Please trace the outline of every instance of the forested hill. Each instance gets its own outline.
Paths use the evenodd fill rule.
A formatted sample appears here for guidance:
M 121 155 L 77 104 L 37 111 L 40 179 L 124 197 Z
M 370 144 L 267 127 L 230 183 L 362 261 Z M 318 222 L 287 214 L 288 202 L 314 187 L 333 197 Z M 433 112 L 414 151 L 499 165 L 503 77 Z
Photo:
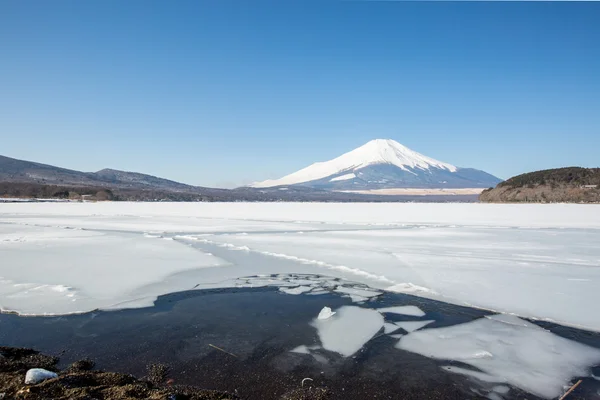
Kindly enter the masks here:
M 536 171 L 516 176 L 498 184 L 495 188 L 485 190 L 480 196 L 480 202 L 580 202 L 591 203 L 600 202 L 600 168 L 567 167 L 563 168 Z

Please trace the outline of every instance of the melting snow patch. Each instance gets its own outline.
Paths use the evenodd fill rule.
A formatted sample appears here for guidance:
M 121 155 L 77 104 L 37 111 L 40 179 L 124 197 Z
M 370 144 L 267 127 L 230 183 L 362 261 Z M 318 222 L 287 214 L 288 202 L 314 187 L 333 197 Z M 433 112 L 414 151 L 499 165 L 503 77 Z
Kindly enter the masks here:
M 337 310 L 336 315 L 325 320 L 317 319 L 311 323 L 317 329 L 323 348 L 327 350 L 336 352 L 346 357 L 350 356 L 358 351 L 380 330 L 384 323 L 383 316 L 375 310 L 362 308 L 353 306 L 344 306 Z
M 353 173 L 349 173 L 349 174 L 342 175 L 331 179 L 330 182 L 347 180 L 352 179 L 353 179 L 357 176 Z
M 590 376 L 589 368 L 600 363 L 600 350 L 561 337 L 516 317 L 507 315 L 499 315 L 479 319 L 468 323 L 443 328 L 427 329 L 411 333 L 401 338 L 396 347 L 408 351 L 439 359 L 459 361 L 479 369 L 481 372 L 455 367 L 445 367 L 448 371 L 469 375 L 488 382 L 505 382 L 543 398 L 553 398 L 559 396 L 573 377 Z
M 425 314 L 421 309 L 415 306 L 397 306 L 393 307 L 380 308 L 376 310 L 383 313 L 390 313 L 406 315 L 420 317 L 424 316 Z

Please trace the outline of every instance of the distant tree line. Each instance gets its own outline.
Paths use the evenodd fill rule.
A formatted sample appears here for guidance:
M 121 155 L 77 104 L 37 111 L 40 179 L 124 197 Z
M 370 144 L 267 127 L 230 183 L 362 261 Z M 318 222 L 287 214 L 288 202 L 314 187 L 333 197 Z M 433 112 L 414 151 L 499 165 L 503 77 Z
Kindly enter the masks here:
M 84 196 L 89 196 L 99 200 L 112 200 L 114 196 L 111 190 L 105 188 L 95 187 L 76 187 L 66 186 L 48 185 L 32 183 L 6 182 L 0 182 L 0 197 L 35 198 L 70 199 L 80 199 Z
M 207 189 L 195 193 L 187 191 L 173 191 L 161 189 L 141 189 L 93 186 L 58 185 L 40 183 L 14 182 L 0 182 L 0 198 L 34 198 L 83 200 L 106 201 L 104 200 L 122 201 L 222 202 L 250 202 L 254 201 L 269 202 L 284 202 L 288 201 L 299 202 L 402 202 L 410 201 L 423 202 L 433 201 L 440 202 L 471 202 L 476 201 L 477 195 L 437 196 L 389 196 L 367 195 L 309 190 L 305 191 L 301 189 L 284 191 L 275 190 L 269 191 L 246 189 L 227 190 L 223 189 Z
M 220 197 L 195 193 L 148 189 L 132 189 L 110 188 L 95 186 L 79 186 L 55 185 L 36 183 L 10 182 L 0 182 L 0 198 L 64 199 L 77 200 L 112 201 L 186 201 L 190 202 L 201 201 L 234 201 L 239 199 L 224 196 Z
M 498 187 L 528 187 L 532 188 L 538 185 L 545 185 L 558 186 L 567 185 L 572 186 L 595 185 L 600 185 L 600 168 L 565 167 L 567 168 L 551 169 L 527 173 L 513 177 L 499 184 Z
M 485 189 L 478 198 L 483 202 L 534 202 L 543 203 L 562 202 L 585 203 L 600 203 L 600 168 L 567 167 L 563 168 L 537 171 L 516 176 L 498 184 L 496 188 Z

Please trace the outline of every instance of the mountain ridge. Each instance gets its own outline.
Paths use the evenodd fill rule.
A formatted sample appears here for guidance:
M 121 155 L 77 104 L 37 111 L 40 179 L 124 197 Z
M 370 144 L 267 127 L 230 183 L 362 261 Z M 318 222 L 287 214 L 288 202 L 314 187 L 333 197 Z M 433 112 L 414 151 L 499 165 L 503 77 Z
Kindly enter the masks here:
M 94 172 L 83 172 L 45 164 L 0 156 L 0 202 L 5 198 L 24 198 L 31 199 L 40 198 L 81 199 L 82 195 L 92 196 L 92 199 L 108 199 L 124 201 L 300 201 L 335 202 L 430 201 L 464 201 L 471 202 L 477 200 L 475 195 L 455 196 L 424 196 L 406 195 L 388 196 L 335 192 L 299 186 L 284 189 L 274 188 L 257 189 L 251 188 L 224 189 L 194 186 L 140 173 L 116 170 L 107 168 Z
M 307 167 L 278 179 L 268 180 L 251 184 L 252 188 L 269 188 L 282 186 L 304 186 L 329 190 L 366 190 L 396 188 L 485 188 L 496 185 L 502 180 L 486 172 L 471 168 L 462 168 L 426 156 L 390 139 L 374 139 L 357 148 L 328 161 L 314 163 Z
M 198 187 L 142 173 L 125 171 L 107 168 L 94 172 L 84 172 L 31 161 L 17 159 L 0 155 L 0 181 L 43 184 L 69 185 L 74 186 L 107 185 L 123 188 L 132 188 L 136 189 L 155 188 L 186 191 L 198 189 Z

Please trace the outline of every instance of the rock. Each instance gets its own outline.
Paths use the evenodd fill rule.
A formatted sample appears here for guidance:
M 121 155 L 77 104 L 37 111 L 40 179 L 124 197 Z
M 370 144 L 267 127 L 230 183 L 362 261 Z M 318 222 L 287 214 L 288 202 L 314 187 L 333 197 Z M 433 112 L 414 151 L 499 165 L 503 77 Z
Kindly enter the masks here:
M 95 364 L 92 360 L 86 358 L 75 362 L 68 368 L 69 373 L 70 372 L 79 372 L 92 370 L 94 368 Z
M 36 384 L 45 380 L 57 378 L 59 376 L 55 373 L 41 368 L 34 368 L 28 370 L 26 374 L 25 380 L 25 384 Z

